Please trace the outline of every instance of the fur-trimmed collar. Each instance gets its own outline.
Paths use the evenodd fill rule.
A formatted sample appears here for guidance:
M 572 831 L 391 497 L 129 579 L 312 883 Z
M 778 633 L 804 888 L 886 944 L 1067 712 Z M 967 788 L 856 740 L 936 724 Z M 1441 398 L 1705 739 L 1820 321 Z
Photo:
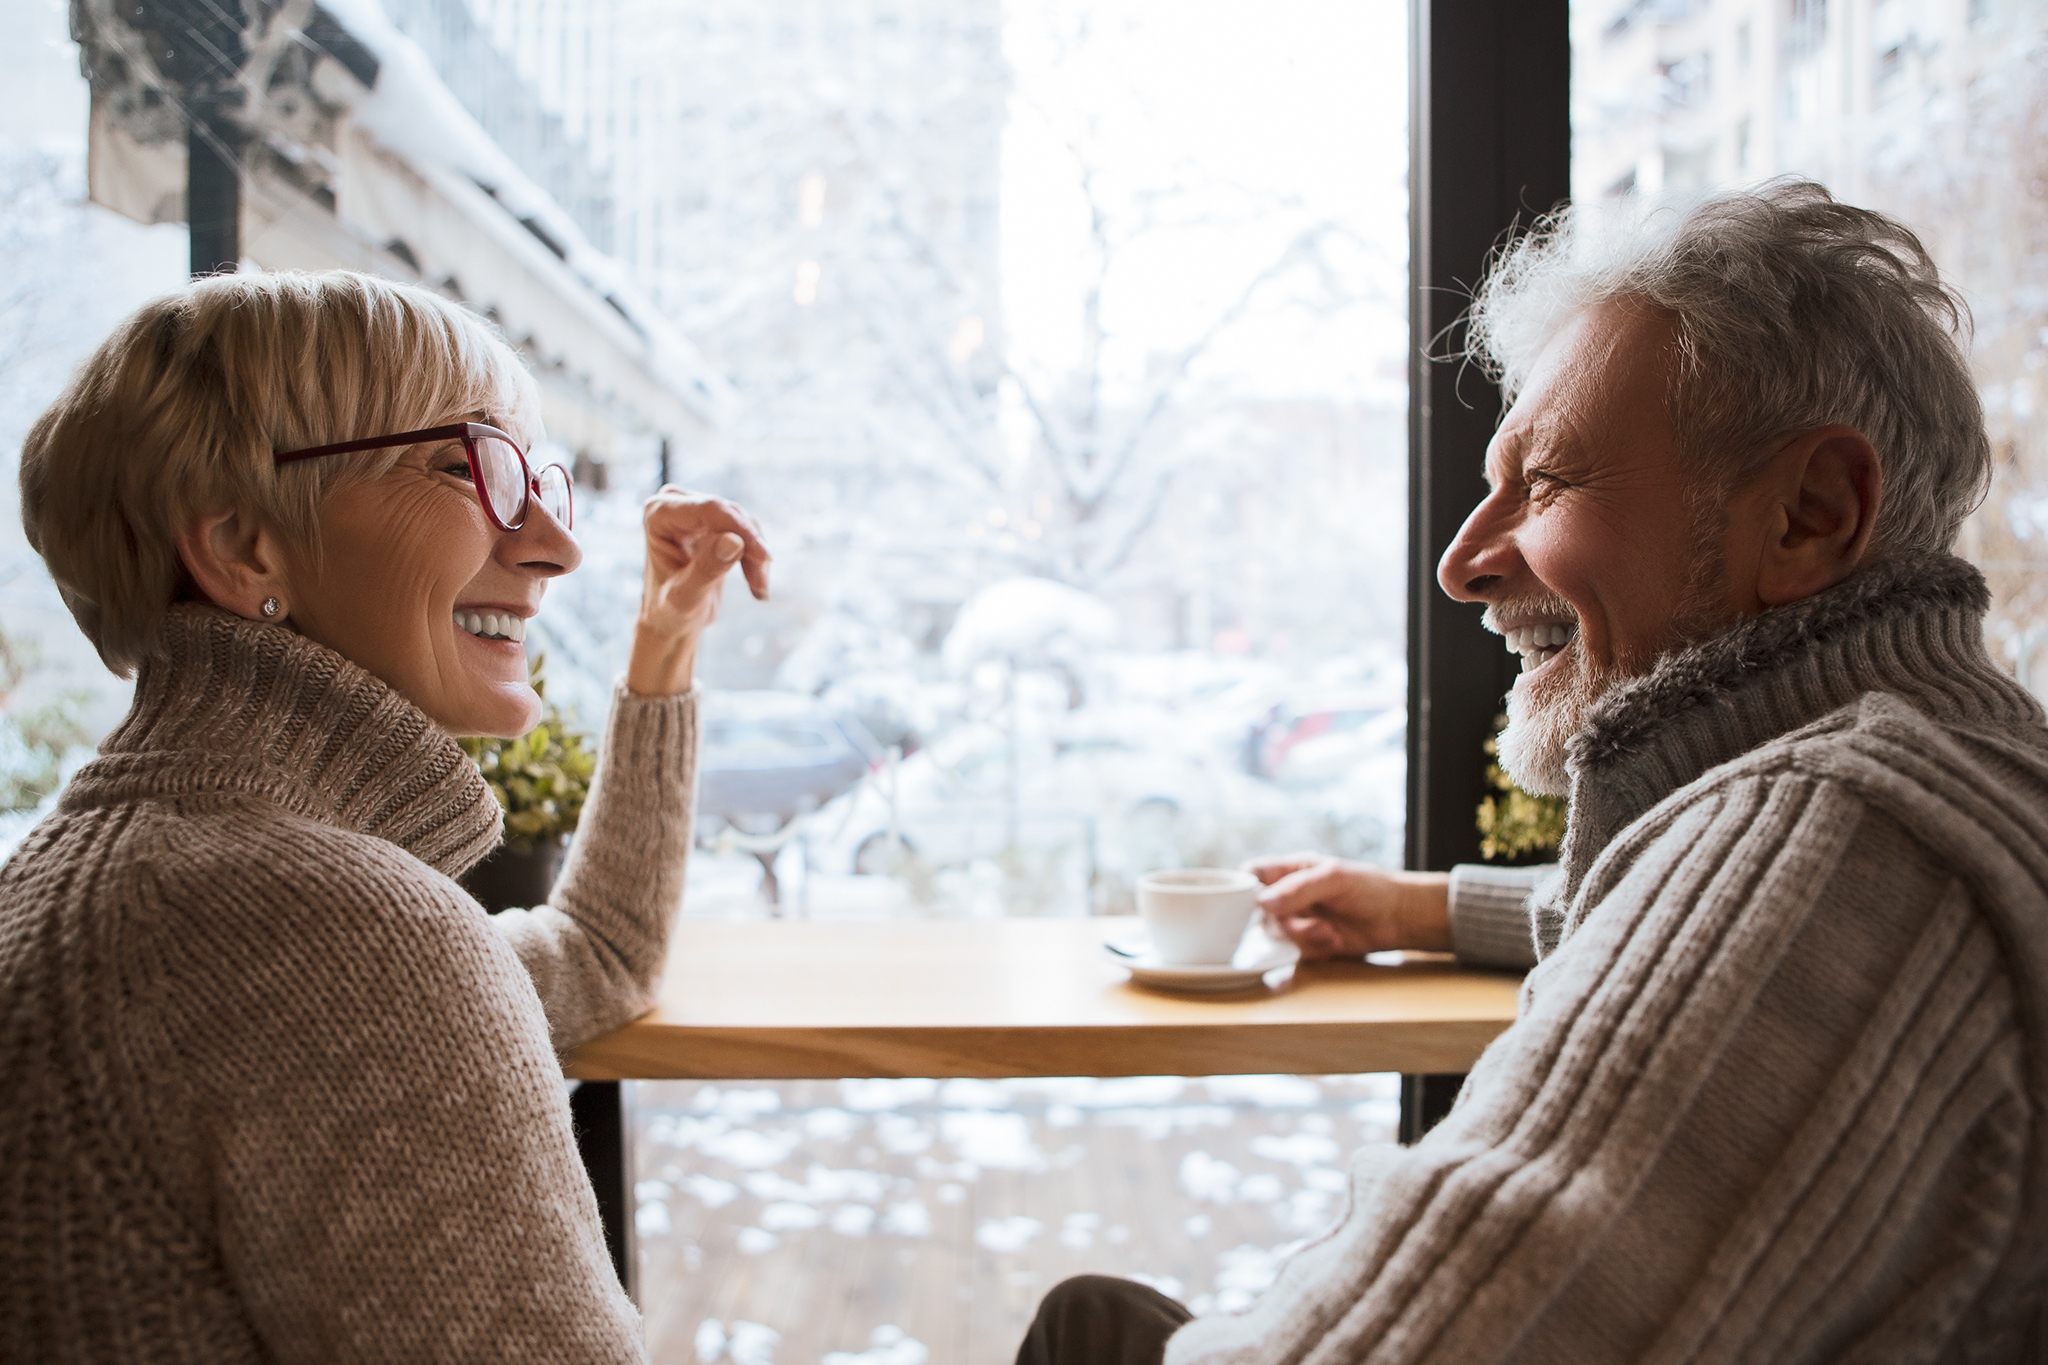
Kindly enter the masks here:
M 1662 657 L 1649 674 L 1620 684 L 1590 710 L 1584 730 L 1571 742 L 1570 757 L 1573 768 L 1594 767 L 1639 745 L 1667 719 L 1691 707 L 1709 704 L 1763 675 L 1781 670 L 1801 653 L 1898 614 L 1903 610 L 1967 613 L 1976 622 L 1989 610 L 1989 592 L 1977 568 L 1946 554 L 1914 554 L 1884 559 L 1815 597 L 1745 620 L 1712 641 Z

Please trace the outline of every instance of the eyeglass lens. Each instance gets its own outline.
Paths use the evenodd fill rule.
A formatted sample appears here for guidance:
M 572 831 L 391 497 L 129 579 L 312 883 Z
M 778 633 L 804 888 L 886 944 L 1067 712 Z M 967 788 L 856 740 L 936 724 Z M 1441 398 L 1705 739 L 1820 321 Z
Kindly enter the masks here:
M 554 520 L 565 529 L 573 528 L 573 507 L 569 474 L 561 464 L 555 463 L 545 467 L 537 473 L 538 497 L 541 505 Z
M 521 524 L 526 492 L 525 466 L 517 450 L 507 442 L 488 436 L 474 437 L 474 445 L 483 491 L 489 502 L 490 510 L 501 525 L 514 528 Z

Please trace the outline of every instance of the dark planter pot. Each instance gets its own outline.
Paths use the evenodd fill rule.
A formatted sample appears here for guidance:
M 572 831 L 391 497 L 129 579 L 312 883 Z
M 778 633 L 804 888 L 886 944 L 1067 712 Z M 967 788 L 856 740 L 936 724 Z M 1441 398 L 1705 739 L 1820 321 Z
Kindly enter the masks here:
M 509 847 L 501 847 L 461 878 L 461 885 L 490 913 L 495 914 L 510 908 L 529 908 L 546 902 L 560 868 L 567 842 L 566 837 L 537 843 L 528 851 L 515 851 Z

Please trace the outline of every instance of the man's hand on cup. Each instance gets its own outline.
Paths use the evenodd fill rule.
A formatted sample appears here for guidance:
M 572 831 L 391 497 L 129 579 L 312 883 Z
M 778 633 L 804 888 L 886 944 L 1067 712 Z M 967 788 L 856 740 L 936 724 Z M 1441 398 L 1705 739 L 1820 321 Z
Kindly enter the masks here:
M 1446 879 L 1442 874 L 1391 872 L 1325 855 L 1306 853 L 1251 861 L 1244 866 L 1266 886 L 1258 901 L 1271 931 L 1296 943 L 1307 960 L 1358 956 L 1391 949 L 1450 950 Z
M 642 513 L 647 552 L 642 597 L 627 676 L 629 689 L 643 695 L 670 695 L 689 688 L 699 636 L 716 619 L 724 577 L 737 563 L 758 600 L 768 599 L 770 556 L 755 518 L 733 502 L 669 485 L 649 498 Z

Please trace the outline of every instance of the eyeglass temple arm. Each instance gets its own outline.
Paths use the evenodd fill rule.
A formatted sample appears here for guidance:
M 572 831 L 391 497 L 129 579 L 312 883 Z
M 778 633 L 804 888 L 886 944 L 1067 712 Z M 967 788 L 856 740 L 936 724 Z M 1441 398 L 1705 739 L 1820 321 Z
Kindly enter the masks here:
M 274 455 L 274 464 L 281 465 L 315 457 L 416 444 L 423 441 L 471 436 L 472 423 L 463 423 L 388 436 L 338 443 Z

